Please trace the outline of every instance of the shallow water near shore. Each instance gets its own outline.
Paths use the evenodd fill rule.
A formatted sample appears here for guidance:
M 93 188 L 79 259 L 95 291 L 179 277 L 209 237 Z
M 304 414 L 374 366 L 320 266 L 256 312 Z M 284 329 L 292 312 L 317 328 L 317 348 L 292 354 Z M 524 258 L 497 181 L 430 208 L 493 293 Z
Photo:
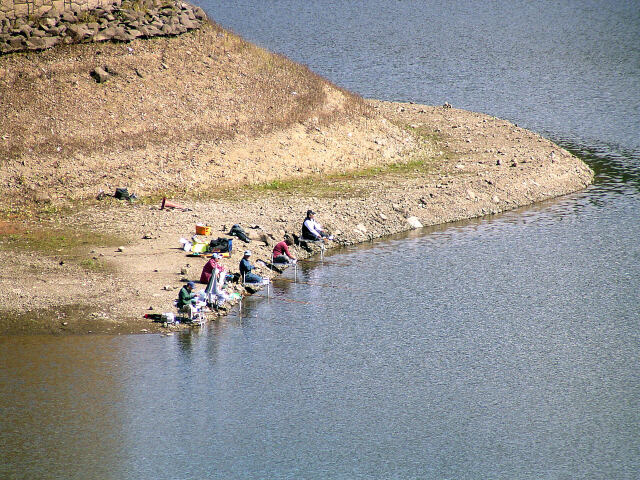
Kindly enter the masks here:
M 339 84 L 367 96 L 436 104 L 443 102 L 504 117 L 546 135 L 579 153 L 597 172 L 597 183 L 583 192 L 507 214 L 428 229 L 337 252 L 288 270 L 269 291 L 248 299 L 225 320 L 195 332 L 163 336 L 0 337 L 0 478 L 164 479 L 187 478 L 352 478 L 635 479 L 640 468 L 640 306 L 639 133 L 640 52 L 635 44 L 640 20 L 627 3 L 527 3 L 458 7 L 431 2 L 365 2 L 368 8 L 341 2 L 275 2 L 200 3 L 214 19 L 249 38 L 307 64 Z M 410 46 L 422 45 L 422 55 Z

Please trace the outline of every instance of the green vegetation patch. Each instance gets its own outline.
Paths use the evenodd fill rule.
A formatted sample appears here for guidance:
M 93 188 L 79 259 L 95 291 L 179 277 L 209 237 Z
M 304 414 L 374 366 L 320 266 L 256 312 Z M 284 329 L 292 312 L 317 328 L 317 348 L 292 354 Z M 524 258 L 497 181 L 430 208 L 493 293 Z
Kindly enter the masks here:
M 227 193 L 227 197 L 238 198 L 246 198 L 251 195 L 256 196 L 267 193 L 276 193 L 288 195 L 296 194 L 327 198 L 358 196 L 365 194 L 370 186 L 364 181 L 392 175 L 406 177 L 429 174 L 434 172 L 433 159 L 420 150 L 412 154 L 407 162 L 396 162 L 385 165 L 369 167 L 336 174 L 324 175 L 314 175 L 296 179 L 278 180 L 263 183 L 244 186 Z M 363 181 L 361 185 L 358 181 Z
M 91 248 L 100 247 L 113 247 L 124 244 L 119 240 L 112 236 L 70 228 L 63 229 L 59 228 L 54 229 L 38 226 L 23 226 L 19 224 L 0 222 L 0 249 L 5 251 L 24 252 L 34 252 L 43 255 L 62 259 L 76 264 L 87 270 L 94 271 L 101 271 L 106 269 L 106 263 L 97 257 L 89 256 Z

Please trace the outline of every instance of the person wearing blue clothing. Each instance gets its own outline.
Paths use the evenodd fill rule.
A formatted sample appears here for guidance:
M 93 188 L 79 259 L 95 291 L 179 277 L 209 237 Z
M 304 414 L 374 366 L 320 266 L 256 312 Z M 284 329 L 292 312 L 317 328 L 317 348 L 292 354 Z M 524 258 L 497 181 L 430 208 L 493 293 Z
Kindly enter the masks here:
M 251 251 L 246 250 L 242 259 L 239 266 L 241 278 L 242 278 L 244 283 L 262 283 L 263 281 L 262 277 L 258 276 L 258 275 L 251 272 L 253 270 L 254 266 L 250 263 L 249 258 L 251 255 Z

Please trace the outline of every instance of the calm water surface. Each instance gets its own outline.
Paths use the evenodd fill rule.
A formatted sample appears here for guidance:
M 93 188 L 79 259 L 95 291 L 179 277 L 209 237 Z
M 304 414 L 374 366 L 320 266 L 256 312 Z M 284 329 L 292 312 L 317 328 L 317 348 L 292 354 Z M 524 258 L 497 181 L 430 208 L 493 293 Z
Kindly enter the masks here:
M 506 118 L 546 135 L 579 153 L 598 171 L 598 182 L 586 191 L 518 212 L 426 230 L 343 251 L 289 271 L 273 285 L 272 298 L 253 297 L 225 321 L 196 333 L 171 336 L 0 337 L 0 478 L 129 479 L 257 478 L 612 479 L 638 479 L 640 470 L 640 293 L 639 150 L 640 128 L 640 10 L 635 2 L 504 2 L 452 4 L 408 1 L 201 2 L 214 19 L 248 38 L 302 62 L 341 85 L 371 97 L 438 104 L 444 102 Z

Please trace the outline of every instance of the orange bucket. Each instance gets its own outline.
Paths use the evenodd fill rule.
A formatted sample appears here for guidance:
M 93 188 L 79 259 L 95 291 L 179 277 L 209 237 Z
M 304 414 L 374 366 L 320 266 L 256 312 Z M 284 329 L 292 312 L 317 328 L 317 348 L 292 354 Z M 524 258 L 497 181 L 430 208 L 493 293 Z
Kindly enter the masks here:
M 195 230 L 197 235 L 207 235 L 205 236 L 211 235 L 211 227 L 202 225 L 196 225 L 196 226 Z

